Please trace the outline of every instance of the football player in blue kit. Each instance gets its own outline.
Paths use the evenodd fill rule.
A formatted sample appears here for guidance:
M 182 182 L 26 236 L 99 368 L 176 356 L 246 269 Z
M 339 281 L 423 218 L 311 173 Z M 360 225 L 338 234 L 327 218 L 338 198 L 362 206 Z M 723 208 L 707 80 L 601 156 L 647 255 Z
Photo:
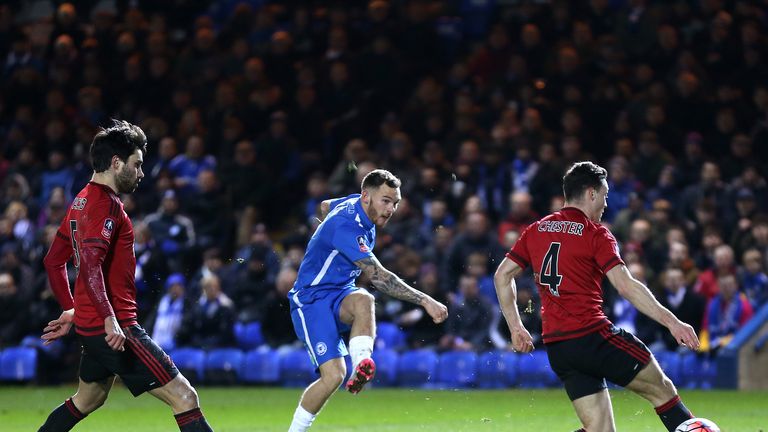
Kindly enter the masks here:
M 411 287 L 394 274 L 382 266 L 373 253 L 377 227 L 384 227 L 396 210 L 401 199 L 400 180 L 387 170 L 377 169 L 366 175 L 362 182 L 361 193 L 338 199 L 323 201 L 320 208 L 324 219 L 310 240 L 294 286 L 289 295 L 293 325 L 298 338 L 304 343 L 311 361 L 319 370 L 321 377 L 306 388 L 299 402 L 289 432 L 300 432 L 308 429 L 325 403 L 340 386 L 346 375 L 346 366 L 343 358 L 348 351 L 340 334 L 350 330 L 349 349 L 353 371 L 345 387 L 353 394 L 360 392 L 365 384 L 373 378 L 376 366 L 371 358 L 375 334 L 374 297 L 365 290 L 354 286 L 356 278 L 363 272 L 376 289 L 393 297 L 422 306 L 436 323 L 444 322 L 448 315 L 447 308 L 428 295 Z

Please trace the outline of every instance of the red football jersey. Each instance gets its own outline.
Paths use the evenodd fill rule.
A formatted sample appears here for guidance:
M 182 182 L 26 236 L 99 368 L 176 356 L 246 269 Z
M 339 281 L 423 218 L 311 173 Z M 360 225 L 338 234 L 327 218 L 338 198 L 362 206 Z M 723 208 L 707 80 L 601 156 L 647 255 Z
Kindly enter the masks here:
M 134 234 L 132 224 L 124 209 L 119 197 L 107 186 L 90 182 L 75 198 L 59 228 L 46 260 L 52 287 L 63 308 L 68 308 L 68 282 L 59 280 L 61 275 L 49 269 L 63 266 L 71 256 L 76 269 L 80 264 L 80 251 L 86 247 L 101 248 L 105 254 L 104 260 L 101 266 L 107 298 L 114 311 L 115 316 L 122 327 L 136 324 L 137 315 L 135 277 Z M 104 334 L 104 319 L 100 317 L 87 292 L 85 279 L 79 271 L 74 290 L 75 328 L 78 333 L 86 336 Z M 67 292 L 61 289 L 62 285 L 66 286 Z
M 616 265 L 623 264 L 615 238 L 607 228 L 590 220 L 581 210 L 571 207 L 566 207 L 530 225 L 524 232 L 506 256 L 523 268 L 531 264 L 542 301 L 543 341 L 547 343 L 574 338 L 596 331 L 610 323 L 602 309 L 603 300 L 601 283 L 606 273 Z

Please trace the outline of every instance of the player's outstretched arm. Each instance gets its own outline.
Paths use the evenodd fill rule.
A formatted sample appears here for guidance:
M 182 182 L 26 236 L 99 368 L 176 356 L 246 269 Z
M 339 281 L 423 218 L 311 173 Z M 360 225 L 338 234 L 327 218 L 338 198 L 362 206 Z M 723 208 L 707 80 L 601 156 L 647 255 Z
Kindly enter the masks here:
M 514 278 L 523 270 L 518 264 L 508 258 L 504 258 L 494 274 L 494 284 L 501 308 L 511 333 L 513 349 L 520 352 L 530 352 L 534 349 L 533 346 L 532 338 L 522 323 L 519 313 L 517 305 L 516 284 Z
M 633 277 L 625 265 L 621 264 L 613 267 L 607 274 L 610 281 L 621 295 L 629 301 L 641 312 L 668 328 L 677 342 L 693 350 L 697 350 L 699 346 L 699 340 L 693 328 L 688 324 L 681 321 L 670 311 L 659 303 L 647 287 L 642 283 Z
M 393 297 L 422 306 L 433 319 L 436 324 L 442 322 L 447 318 L 448 314 L 446 306 L 435 300 L 430 296 L 411 287 L 394 274 L 382 266 L 375 256 L 371 256 L 354 262 L 370 279 L 375 288 L 384 293 Z

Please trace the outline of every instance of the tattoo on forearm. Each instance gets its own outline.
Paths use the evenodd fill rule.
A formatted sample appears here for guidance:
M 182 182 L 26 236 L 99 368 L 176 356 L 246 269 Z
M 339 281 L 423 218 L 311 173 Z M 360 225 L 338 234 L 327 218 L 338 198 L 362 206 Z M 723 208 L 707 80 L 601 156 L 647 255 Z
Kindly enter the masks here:
M 395 298 L 413 303 L 418 304 L 426 297 L 423 293 L 412 288 L 391 272 L 385 269 L 375 257 L 370 257 L 355 262 L 356 265 L 362 269 L 371 280 L 374 287 L 380 291 Z

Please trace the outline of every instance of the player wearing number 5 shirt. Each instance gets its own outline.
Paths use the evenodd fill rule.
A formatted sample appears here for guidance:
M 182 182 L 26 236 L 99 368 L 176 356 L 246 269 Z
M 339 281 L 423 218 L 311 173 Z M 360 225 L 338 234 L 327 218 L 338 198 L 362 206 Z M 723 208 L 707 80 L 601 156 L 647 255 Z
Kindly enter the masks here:
M 134 241 L 133 227 L 117 194 L 133 192 L 143 177 L 142 164 L 146 146 L 146 136 L 139 127 L 123 121 L 115 121 L 114 125 L 97 133 L 90 147 L 90 157 L 94 172 L 92 179 L 75 198 L 59 228 L 44 262 L 52 290 L 64 311 L 58 319 L 49 322 L 42 337 L 46 344 L 66 335 L 74 325 L 82 350 L 77 393 L 51 413 L 38 432 L 61 432 L 71 430 L 78 422 L 105 402 L 117 374 L 135 397 L 146 391 L 171 406 L 181 432 L 204 432 L 212 430 L 199 409 L 197 394 L 167 355 L 137 323 Z M 71 260 L 78 273 L 73 298 L 67 277 L 66 263 Z
M 632 390 L 652 403 L 666 428 L 671 431 L 692 415 L 680 400 L 673 383 L 664 374 L 648 348 L 637 338 L 612 324 L 602 310 L 602 280 L 606 275 L 619 292 L 642 312 L 667 327 L 678 342 L 692 349 L 698 349 L 699 342 L 691 326 L 678 320 L 671 312 L 659 304 L 644 284 L 633 278 L 621 258 L 616 240 L 607 228 L 599 223 L 606 205 L 608 191 L 607 170 L 591 162 L 580 162 L 573 165 L 563 177 L 564 208 L 532 224 L 525 230 L 497 269 L 494 280 L 501 307 L 510 329 L 514 349 L 523 352 L 533 351 L 532 338 L 522 324 L 516 304 L 516 288 L 514 278 L 526 267 L 531 266 L 541 295 L 542 309 L 543 338 L 551 366 L 562 382 L 585 430 L 592 432 L 615 431 L 611 402 L 606 385 L 606 379 Z

